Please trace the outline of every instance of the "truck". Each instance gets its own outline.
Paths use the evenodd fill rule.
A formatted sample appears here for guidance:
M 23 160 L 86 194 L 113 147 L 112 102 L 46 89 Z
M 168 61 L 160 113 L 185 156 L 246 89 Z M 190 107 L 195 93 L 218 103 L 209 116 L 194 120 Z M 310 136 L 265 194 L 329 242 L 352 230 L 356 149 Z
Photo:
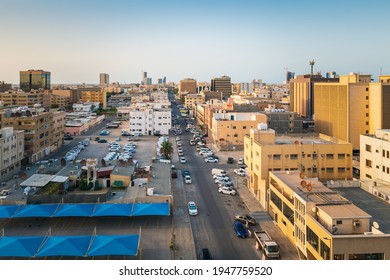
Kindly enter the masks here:
M 278 245 L 270 236 L 265 230 L 258 230 L 260 231 L 255 231 L 254 234 L 256 241 L 256 249 L 261 249 L 266 257 L 269 258 L 279 258 L 279 247 Z

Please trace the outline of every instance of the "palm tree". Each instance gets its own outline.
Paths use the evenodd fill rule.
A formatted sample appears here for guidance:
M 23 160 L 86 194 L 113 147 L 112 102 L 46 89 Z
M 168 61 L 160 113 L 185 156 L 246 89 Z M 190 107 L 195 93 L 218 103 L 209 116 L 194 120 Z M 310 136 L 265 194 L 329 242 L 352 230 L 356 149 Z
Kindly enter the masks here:
M 170 159 L 170 155 L 174 152 L 173 151 L 172 143 L 168 141 L 164 141 L 161 145 L 160 150 L 160 154 L 162 154 L 166 157 L 164 158 Z

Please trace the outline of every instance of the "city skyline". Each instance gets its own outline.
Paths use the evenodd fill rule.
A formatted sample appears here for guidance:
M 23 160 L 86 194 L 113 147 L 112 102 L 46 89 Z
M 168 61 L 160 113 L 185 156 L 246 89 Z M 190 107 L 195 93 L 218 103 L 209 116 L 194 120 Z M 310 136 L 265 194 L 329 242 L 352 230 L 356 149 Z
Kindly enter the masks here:
M 390 5 L 387 1 L 373 1 L 368 5 L 362 1 L 327 1 L 325 5 L 319 2 L 303 1 L 212 1 L 146 1 L 57 1 L 39 0 L 32 2 L 24 0 L 16 1 L 4 0 L 0 13 L 0 28 L 3 35 L 0 56 L 0 80 L 15 84 L 19 84 L 19 71 L 31 69 L 42 69 L 52 73 L 52 84 L 71 83 L 99 83 L 99 73 L 108 73 L 112 82 L 129 83 L 140 82 L 140 70 L 145 70 L 154 81 L 166 75 L 168 81 L 176 82 L 189 76 L 199 81 L 209 81 L 214 77 L 229 75 L 233 82 L 249 82 L 253 79 L 261 79 L 268 83 L 279 83 L 285 80 L 286 68 L 298 75 L 310 73 L 309 61 L 315 59 L 314 71 L 328 72 L 333 70 L 342 75 L 352 72 L 371 74 L 376 81 L 380 73 L 389 74 L 390 69 L 386 67 L 390 61 L 387 52 L 390 42 L 384 35 L 390 20 L 385 13 Z

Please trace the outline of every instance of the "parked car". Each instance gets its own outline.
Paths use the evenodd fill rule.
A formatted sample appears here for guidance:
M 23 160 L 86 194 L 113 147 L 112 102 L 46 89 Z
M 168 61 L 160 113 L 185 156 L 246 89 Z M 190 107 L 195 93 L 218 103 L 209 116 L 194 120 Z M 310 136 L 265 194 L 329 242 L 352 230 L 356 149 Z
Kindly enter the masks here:
M 244 225 L 239 221 L 234 221 L 233 224 L 233 228 L 237 236 L 241 238 L 246 238 L 248 235 L 248 233 Z
M 188 207 L 189 215 L 198 215 L 198 209 L 196 203 L 194 201 L 190 201 L 189 203 L 188 201 Z
M 234 173 L 240 176 L 245 176 L 246 174 L 245 170 L 243 169 L 234 169 Z
M 227 162 L 229 164 L 233 164 L 234 163 L 234 159 L 232 157 L 228 157 Z
M 235 190 L 228 187 L 219 187 L 218 192 L 224 194 L 232 195 L 232 196 L 236 195 L 236 191 Z
M 206 157 L 205 160 L 205 162 L 212 163 L 217 163 L 220 161 L 216 158 L 210 157 Z
M 71 137 L 73 136 L 67 135 L 65 137 L 64 135 L 64 140 L 72 140 L 75 138 Z
M 243 165 L 244 163 L 244 159 L 243 158 L 239 158 L 238 163 L 239 165 Z
M 186 163 L 186 161 L 185 157 L 181 157 L 180 160 L 181 163 L 184 164 Z
M 257 222 L 256 222 L 255 218 L 251 217 L 253 216 L 247 215 L 236 215 L 235 218 L 236 221 L 239 221 L 244 224 L 248 223 L 248 224 L 252 226 L 256 225 Z
M 183 176 L 184 177 L 191 174 L 190 173 L 188 170 L 183 170 L 182 174 Z
M 107 140 L 105 139 L 100 139 L 99 138 L 98 143 L 107 143 Z

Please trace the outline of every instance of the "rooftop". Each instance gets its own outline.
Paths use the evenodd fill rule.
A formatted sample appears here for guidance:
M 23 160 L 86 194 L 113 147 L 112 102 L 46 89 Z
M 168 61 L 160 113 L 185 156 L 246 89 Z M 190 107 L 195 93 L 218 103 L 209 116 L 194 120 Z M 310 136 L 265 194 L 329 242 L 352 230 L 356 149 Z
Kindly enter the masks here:
M 322 210 L 326 213 L 333 219 L 355 218 L 371 218 L 371 216 L 360 208 L 353 204 L 347 204 L 343 205 L 322 205 L 317 207 Z
M 33 175 L 24 181 L 19 185 L 22 187 L 43 187 L 49 183 L 52 179 L 56 177 L 55 175 L 39 174 L 33 174 Z

